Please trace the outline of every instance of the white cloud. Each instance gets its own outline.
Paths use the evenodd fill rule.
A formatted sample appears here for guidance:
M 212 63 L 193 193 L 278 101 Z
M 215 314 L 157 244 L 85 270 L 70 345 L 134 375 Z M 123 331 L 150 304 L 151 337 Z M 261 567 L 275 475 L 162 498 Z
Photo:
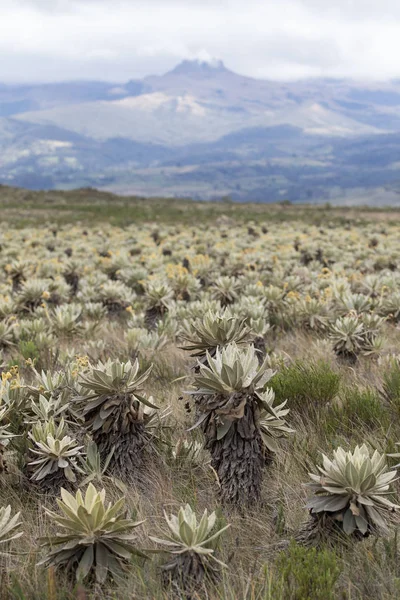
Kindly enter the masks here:
M 202 56 L 220 58 L 232 69 L 252 76 L 285 79 L 313 76 L 347 76 L 376 79 L 400 77 L 400 0 L 337 0 L 333 3 L 323 0 L 246 0 L 156 0 L 1 0 L 0 39 L 0 81 L 21 80 L 53 80 L 76 78 L 105 79 L 121 81 L 167 70 L 182 59 Z

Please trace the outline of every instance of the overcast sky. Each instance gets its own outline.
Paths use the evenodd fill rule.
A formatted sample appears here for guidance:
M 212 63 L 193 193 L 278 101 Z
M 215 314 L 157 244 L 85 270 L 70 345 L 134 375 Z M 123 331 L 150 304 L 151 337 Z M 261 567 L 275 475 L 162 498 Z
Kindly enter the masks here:
M 400 78 L 400 0 L 0 0 L 0 81 L 49 81 L 86 78 L 122 81 L 165 72 L 184 58 L 209 57 L 221 58 L 230 69 L 253 77 L 279 79 L 295 79 L 312 76 L 340 76 L 375 79 Z

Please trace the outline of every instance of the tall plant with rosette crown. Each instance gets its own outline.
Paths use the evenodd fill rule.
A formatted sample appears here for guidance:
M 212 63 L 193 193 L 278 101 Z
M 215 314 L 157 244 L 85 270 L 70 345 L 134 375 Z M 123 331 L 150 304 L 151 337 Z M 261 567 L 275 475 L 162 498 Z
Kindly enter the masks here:
M 154 434 L 154 413 L 157 408 L 143 395 L 143 387 L 151 371 L 151 367 L 144 372 L 140 374 L 138 359 L 134 363 L 108 360 L 105 364 L 100 362 L 87 373 L 81 375 L 79 381 L 81 392 L 76 399 L 78 409 L 87 430 L 91 435 L 99 450 L 102 460 L 106 460 L 112 452 L 112 457 L 110 461 L 110 470 L 120 477 L 129 478 L 138 474 L 146 457 L 150 455 L 154 449 L 152 442 Z
M 284 426 L 281 418 L 272 410 L 273 404 L 270 395 L 263 395 L 264 387 L 274 374 L 265 361 L 260 365 L 256 351 L 252 345 L 245 349 L 240 349 L 235 343 L 231 343 L 221 350 L 217 348 L 214 359 L 207 351 L 207 365 L 199 364 L 199 372 L 195 377 L 196 390 L 190 393 L 194 395 L 200 417 L 194 427 L 201 426 L 206 438 L 206 447 L 211 451 L 212 465 L 218 475 L 222 500 L 240 505 L 250 505 L 260 498 L 262 478 L 262 471 L 265 461 L 264 443 L 269 452 L 273 444 L 271 436 L 266 431 L 267 425 L 266 412 L 274 416 L 269 421 L 271 428 Z

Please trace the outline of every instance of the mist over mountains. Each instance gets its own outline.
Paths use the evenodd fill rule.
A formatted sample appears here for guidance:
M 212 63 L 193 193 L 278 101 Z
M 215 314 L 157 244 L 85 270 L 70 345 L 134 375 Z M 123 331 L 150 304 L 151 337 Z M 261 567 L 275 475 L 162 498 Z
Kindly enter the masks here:
M 182 196 L 204 199 L 221 198 L 228 195 L 235 200 L 274 201 L 279 200 L 384 204 L 400 204 L 400 80 L 385 82 L 357 82 L 349 80 L 316 79 L 285 83 L 254 79 L 233 73 L 220 62 L 184 61 L 163 76 L 152 76 L 122 84 L 88 81 L 27 85 L 0 85 L 0 182 L 35 189 L 70 188 L 91 186 L 124 194 Z

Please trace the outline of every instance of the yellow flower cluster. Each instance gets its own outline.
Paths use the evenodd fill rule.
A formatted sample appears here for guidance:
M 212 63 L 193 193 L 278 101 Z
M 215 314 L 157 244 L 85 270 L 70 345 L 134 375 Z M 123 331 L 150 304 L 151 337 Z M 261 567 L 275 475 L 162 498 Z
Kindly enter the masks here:
M 83 356 L 77 355 L 75 358 L 75 362 L 73 367 L 71 371 L 71 373 L 73 377 L 77 377 L 81 371 L 85 370 L 89 365 L 89 360 L 88 356 Z
M 198 254 L 191 258 L 190 257 L 190 262 L 193 275 L 195 276 L 209 269 L 211 265 L 211 261 L 209 255 Z
M 296 291 L 289 291 L 286 297 L 287 299 L 298 300 L 300 298 L 300 294 Z
M 2 383 L 3 384 L 7 382 L 8 380 L 10 383 L 10 388 L 13 389 L 20 387 L 19 367 L 16 365 L 14 365 L 10 367 L 9 371 L 5 372 L 3 372 L 1 377 Z
M 180 279 L 187 276 L 188 274 L 188 270 L 180 264 L 176 264 L 168 263 L 165 268 L 167 277 L 170 279 Z

